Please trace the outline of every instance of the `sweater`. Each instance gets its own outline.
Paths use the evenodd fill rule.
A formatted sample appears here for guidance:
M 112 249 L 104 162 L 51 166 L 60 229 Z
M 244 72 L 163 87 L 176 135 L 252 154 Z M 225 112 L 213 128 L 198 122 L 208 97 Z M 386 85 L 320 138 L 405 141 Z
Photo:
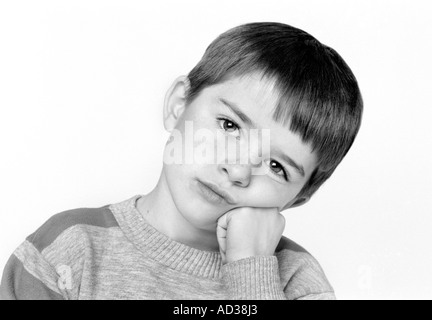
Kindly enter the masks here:
M 171 239 L 151 226 L 137 209 L 136 202 L 143 195 L 136 195 L 127 200 L 97 208 L 81 208 L 64 211 L 53 216 L 23 242 L 13 253 L 5 266 L 0 286 L 0 299 L 53 299 L 57 300 L 64 299 L 105 299 L 212 300 L 256 300 L 335 299 L 334 292 L 318 262 L 305 249 L 283 236 L 274 256 L 257 256 L 223 264 L 220 252 L 202 251 Z

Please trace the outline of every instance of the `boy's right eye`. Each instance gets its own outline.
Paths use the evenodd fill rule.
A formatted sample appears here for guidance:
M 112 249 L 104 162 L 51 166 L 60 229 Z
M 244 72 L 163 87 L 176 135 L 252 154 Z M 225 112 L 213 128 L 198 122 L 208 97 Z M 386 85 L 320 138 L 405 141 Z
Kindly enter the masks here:
M 225 131 L 232 133 L 228 131 L 233 129 L 235 130 L 239 130 L 241 129 L 239 125 L 233 121 L 229 119 L 220 117 L 218 118 L 217 118 L 219 126 Z

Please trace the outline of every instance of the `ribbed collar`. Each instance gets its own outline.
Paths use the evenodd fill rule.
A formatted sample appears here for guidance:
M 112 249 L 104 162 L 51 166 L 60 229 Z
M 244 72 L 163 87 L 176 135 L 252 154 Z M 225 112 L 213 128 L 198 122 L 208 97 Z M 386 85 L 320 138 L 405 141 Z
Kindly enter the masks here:
M 136 195 L 131 198 L 126 200 L 109 206 L 115 217 L 120 227 L 131 242 L 141 251 L 147 256 L 156 261 L 175 270 L 192 275 L 207 278 L 221 278 L 221 273 L 222 259 L 219 252 L 204 251 L 196 249 L 175 241 L 170 238 L 156 229 L 147 222 L 137 208 L 135 202 L 144 195 Z

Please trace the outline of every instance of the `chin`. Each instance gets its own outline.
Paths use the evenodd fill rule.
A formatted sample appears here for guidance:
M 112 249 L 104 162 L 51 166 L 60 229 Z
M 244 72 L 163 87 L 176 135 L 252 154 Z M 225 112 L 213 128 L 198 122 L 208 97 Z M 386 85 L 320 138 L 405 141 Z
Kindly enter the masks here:
M 193 191 L 183 185 L 179 185 L 172 189 L 174 189 L 175 194 L 172 194 L 173 200 L 178 211 L 182 216 L 188 222 L 195 227 L 201 229 L 210 230 L 216 227 L 218 215 L 211 206 L 206 206 L 198 196 L 193 194 Z
M 216 208 L 210 205 L 206 205 L 201 202 L 196 202 L 196 206 L 194 201 L 191 201 L 188 206 L 182 214 L 186 220 L 187 220 L 193 225 L 197 228 L 200 229 L 209 231 L 216 232 L 217 223 L 219 218 L 226 212 Z
M 217 220 L 225 213 L 223 208 L 208 202 L 201 196 L 197 187 L 198 180 L 192 176 L 192 172 L 190 172 L 191 177 L 187 173 L 182 174 L 178 174 L 182 167 L 178 168 L 167 168 L 166 173 L 167 184 L 176 208 L 186 221 L 198 229 L 215 232 L 217 224 Z

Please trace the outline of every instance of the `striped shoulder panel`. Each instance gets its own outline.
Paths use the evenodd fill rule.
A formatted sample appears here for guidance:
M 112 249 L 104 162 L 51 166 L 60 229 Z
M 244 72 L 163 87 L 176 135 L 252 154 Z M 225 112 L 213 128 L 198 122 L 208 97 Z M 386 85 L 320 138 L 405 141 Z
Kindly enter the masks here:
M 0 300 L 63 300 L 63 296 L 59 293 L 52 290 L 43 282 L 30 273 L 24 266 L 22 262 L 13 254 L 9 259 L 5 268 L 0 286 Z
M 81 208 L 64 211 L 54 215 L 49 219 L 38 229 L 32 234 L 28 236 L 26 240 L 33 244 L 40 252 L 51 244 L 62 232 L 71 227 L 77 225 L 82 224 L 107 228 L 115 227 L 119 226 L 113 214 L 109 208 L 109 205 L 98 208 Z

